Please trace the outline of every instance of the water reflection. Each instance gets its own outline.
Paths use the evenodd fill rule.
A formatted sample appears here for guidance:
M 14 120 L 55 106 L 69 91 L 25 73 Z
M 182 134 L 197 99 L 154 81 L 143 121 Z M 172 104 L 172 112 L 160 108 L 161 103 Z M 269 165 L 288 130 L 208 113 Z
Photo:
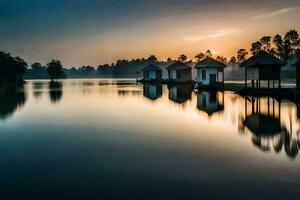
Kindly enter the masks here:
M 244 116 L 240 118 L 241 123 L 240 132 L 244 133 L 246 129 L 250 131 L 252 135 L 252 141 L 253 145 L 262 151 L 269 152 L 273 149 L 275 153 L 280 153 L 284 149 L 285 154 L 291 159 L 295 159 L 299 153 L 300 145 L 300 129 L 293 133 L 293 126 L 292 117 L 290 114 L 285 124 L 283 123 L 281 114 L 282 112 L 281 101 L 277 101 L 273 98 L 267 97 L 265 98 L 251 98 L 245 99 L 245 112 Z M 249 104 L 252 107 L 249 110 Z
M 184 103 L 192 98 L 193 87 L 191 85 L 187 85 L 181 84 L 183 85 L 168 85 L 169 93 L 169 99 L 179 104 L 183 104 Z
M 162 85 L 160 84 L 155 84 L 147 83 L 143 85 L 143 95 L 151 100 L 155 100 L 161 97 L 162 95 Z
M 1 88 L 0 91 L 0 119 L 4 120 L 5 119 L 9 118 L 14 112 L 22 107 L 23 107 L 26 102 L 27 98 L 27 94 L 25 94 L 24 87 L 25 86 L 10 86 L 12 87 L 5 88 Z
M 40 82 L 33 82 L 33 96 L 37 99 L 38 99 L 42 96 L 43 92 L 43 88 L 45 84 L 46 83 Z
M 51 81 L 49 84 L 49 96 L 52 103 L 54 104 L 58 103 L 61 99 L 63 95 L 62 86 L 63 88 L 63 83 L 61 82 Z
M 207 90 L 209 91 L 199 91 L 199 93 L 197 95 L 197 108 L 202 111 L 206 112 L 209 115 L 207 116 L 211 116 L 216 113 L 225 111 L 224 110 L 224 92 L 212 90 Z

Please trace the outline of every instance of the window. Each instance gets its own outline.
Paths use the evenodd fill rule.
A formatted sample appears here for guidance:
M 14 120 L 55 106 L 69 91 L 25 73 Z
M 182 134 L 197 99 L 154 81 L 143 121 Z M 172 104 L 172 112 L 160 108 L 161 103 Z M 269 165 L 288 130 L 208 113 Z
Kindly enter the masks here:
M 206 80 L 206 70 L 202 70 L 202 80 Z

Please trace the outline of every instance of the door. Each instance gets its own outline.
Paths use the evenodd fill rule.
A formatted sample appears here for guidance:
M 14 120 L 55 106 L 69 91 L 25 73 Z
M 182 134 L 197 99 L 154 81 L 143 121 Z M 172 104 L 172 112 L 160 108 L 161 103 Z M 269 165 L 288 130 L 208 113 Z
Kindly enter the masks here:
M 210 74 L 209 79 L 210 77 L 210 84 L 211 86 L 215 86 L 216 84 L 216 74 Z

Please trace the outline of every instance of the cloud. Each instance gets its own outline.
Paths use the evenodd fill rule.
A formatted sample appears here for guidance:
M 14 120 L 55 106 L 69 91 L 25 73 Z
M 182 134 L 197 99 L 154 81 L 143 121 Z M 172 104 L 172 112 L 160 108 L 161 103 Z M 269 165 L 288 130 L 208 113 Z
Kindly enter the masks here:
M 241 32 L 241 29 L 236 28 L 233 28 L 229 29 L 225 29 L 219 30 L 212 32 L 209 33 L 204 35 L 194 35 L 188 36 L 183 38 L 184 41 L 191 42 L 195 42 L 208 39 L 213 39 L 223 37 L 228 35 L 237 33 Z
M 252 17 L 255 19 L 260 19 L 269 18 L 282 15 L 289 13 L 296 12 L 300 11 L 300 7 L 287 7 L 289 8 L 284 8 L 277 10 L 269 12 L 259 15 Z

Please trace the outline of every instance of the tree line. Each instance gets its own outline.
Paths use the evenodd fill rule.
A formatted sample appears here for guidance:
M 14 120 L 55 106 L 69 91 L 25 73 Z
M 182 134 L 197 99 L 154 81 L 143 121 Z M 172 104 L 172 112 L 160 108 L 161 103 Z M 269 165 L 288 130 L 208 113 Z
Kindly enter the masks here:
M 208 50 L 197 54 L 192 58 L 190 58 L 184 54 L 179 55 L 177 59 L 168 58 L 166 61 L 159 60 L 155 55 L 152 55 L 147 58 L 139 58 L 130 60 L 124 59 L 117 60 L 116 63 L 100 65 L 96 67 L 92 66 L 82 66 L 78 68 L 74 67 L 70 68 L 64 68 L 61 61 L 55 59 L 48 63 L 44 66 L 40 63 L 34 63 L 29 67 L 25 60 L 19 57 L 15 57 L 8 53 L 0 52 L 0 82 L 14 82 L 22 81 L 25 74 L 25 78 L 49 78 L 53 81 L 59 78 L 74 77 L 134 77 L 138 71 L 150 64 L 156 64 L 163 68 L 177 61 L 188 63 L 198 62 L 208 57 L 211 57 L 225 64 L 230 64 L 240 63 L 246 60 L 251 54 L 254 55 L 263 50 L 270 53 L 288 63 L 288 61 L 296 52 L 300 50 L 300 42 L 299 33 L 295 30 L 290 30 L 282 36 L 278 34 L 274 36 L 264 36 L 259 40 L 252 43 L 249 51 L 243 48 L 238 50 L 236 55 L 231 57 L 229 60 L 225 57 L 220 55 L 214 56 L 211 50 Z

